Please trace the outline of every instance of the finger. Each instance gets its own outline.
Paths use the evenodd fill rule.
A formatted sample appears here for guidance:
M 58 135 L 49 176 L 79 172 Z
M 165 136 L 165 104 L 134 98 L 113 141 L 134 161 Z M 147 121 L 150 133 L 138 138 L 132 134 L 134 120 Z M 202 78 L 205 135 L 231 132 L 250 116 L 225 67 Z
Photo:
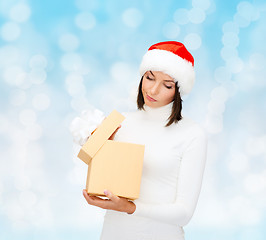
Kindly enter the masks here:
M 88 204 L 95 206 L 102 207 L 100 208 L 105 208 L 106 201 L 110 201 L 109 199 L 107 200 L 108 199 L 103 199 L 96 196 L 91 196 L 85 191 L 87 190 L 83 190 L 83 194 Z
M 112 192 L 108 190 L 104 190 L 104 194 L 112 201 L 116 203 L 120 200 L 120 198 L 112 193 Z
M 86 190 L 84 188 L 83 193 L 83 195 L 86 200 L 89 204 L 92 204 L 92 200 L 90 196 L 88 194 Z
M 113 140 L 115 135 L 120 128 L 121 128 L 121 123 L 109 138 L 109 140 Z

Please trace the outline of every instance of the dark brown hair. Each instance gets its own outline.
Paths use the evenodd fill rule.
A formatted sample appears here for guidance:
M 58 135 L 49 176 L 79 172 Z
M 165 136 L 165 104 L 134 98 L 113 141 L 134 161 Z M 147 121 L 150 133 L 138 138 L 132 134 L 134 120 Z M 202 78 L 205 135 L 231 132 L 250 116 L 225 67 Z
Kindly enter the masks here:
M 166 127 L 170 126 L 172 123 L 176 123 L 180 120 L 182 119 L 181 111 L 182 109 L 182 100 L 180 95 L 179 88 L 176 81 L 175 86 L 175 93 L 173 102 L 172 111 L 169 117 L 168 118 L 169 121 L 168 122 L 165 126 Z M 145 110 L 144 107 L 145 101 L 144 103 L 144 98 L 142 92 L 142 87 L 143 77 L 142 77 L 138 88 L 137 105 L 139 110 Z

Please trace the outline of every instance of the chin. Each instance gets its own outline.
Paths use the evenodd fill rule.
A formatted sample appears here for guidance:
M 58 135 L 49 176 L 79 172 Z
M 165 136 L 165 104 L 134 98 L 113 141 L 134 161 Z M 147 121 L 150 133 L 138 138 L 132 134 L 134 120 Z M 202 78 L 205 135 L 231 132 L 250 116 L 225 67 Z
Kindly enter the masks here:
M 152 103 L 148 101 L 147 100 L 147 104 L 145 101 L 145 104 L 149 107 L 153 108 L 157 108 L 161 106 L 159 103 L 159 106 L 157 102 Z

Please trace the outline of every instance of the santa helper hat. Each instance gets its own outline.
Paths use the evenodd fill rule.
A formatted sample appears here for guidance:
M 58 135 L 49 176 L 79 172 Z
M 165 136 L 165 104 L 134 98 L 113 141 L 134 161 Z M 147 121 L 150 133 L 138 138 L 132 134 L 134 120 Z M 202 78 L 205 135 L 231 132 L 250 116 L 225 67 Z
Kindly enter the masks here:
M 194 59 L 193 57 L 182 43 L 174 41 L 168 41 L 164 42 L 160 42 L 153 45 L 149 48 L 147 52 L 143 57 L 140 67 L 140 73 L 142 77 L 147 71 L 161 71 L 171 76 L 178 84 L 181 97 L 182 96 L 190 92 L 194 84 L 195 79 L 194 64 Z

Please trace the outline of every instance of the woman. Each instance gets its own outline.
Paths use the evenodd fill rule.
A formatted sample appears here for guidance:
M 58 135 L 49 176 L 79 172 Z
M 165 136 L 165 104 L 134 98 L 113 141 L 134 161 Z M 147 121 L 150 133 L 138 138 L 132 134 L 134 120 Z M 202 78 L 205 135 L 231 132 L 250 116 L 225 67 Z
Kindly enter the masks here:
M 106 200 L 93 196 L 88 195 L 84 189 L 83 194 L 88 203 L 107 210 L 105 217 L 101 238 L 103 240 L 107 239 L 126 240 L 155 239 L 180 240 L 184 238 L 183 226 L 187 224 L 192 217 L 199 195 L 205 163 L 207 142 L 205 134 L 201 127 L 189 119 L 181 115 L 183 95 L 189 93 L 194 83 L 194 59 L 182 43 L 171 41 L 153 44 L 144 56 L 140 68 L 141 77 L 137 101 L 138 111 L 124 114 L 126 118 L 119 129 L 113 137 L 114 140 L 141 144 L 145 144 L 145 149 L 143 169 L 139 199 L 132 201 L 114 195 L 108 189 L 104 192 L 108 199 Z

